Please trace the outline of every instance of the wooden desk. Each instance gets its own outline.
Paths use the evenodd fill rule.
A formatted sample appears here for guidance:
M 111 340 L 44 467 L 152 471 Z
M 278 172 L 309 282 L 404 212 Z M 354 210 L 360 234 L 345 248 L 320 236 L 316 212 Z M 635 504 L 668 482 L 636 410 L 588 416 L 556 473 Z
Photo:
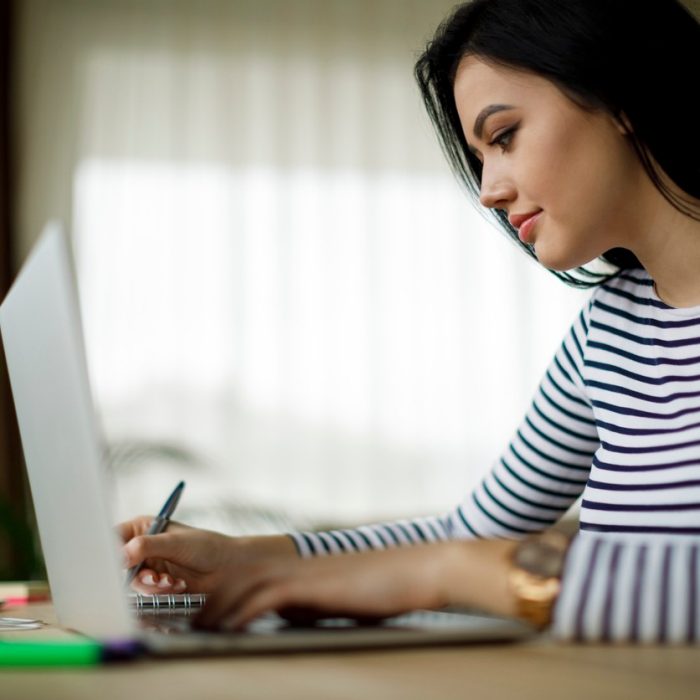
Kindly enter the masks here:
M 335 700 L 357 699 L 406 700 L 490 699 L 557 700 L 599 700 L 627 698 L 631 700 L 671 700 L 700 697 L 700 648 L 583 646 L 561 645 L 544 638 L 517 644 L 332 653 L 158 660 L 146 659 L 126 664 L 84 669 L 0 669 L 0 697 L 4 700 L 121 700 L 133 698 L 184 700 L 214 699 Z M 36 604 L 3 612 L 9 616 L 40 618 L 49 623 L 55 622 L 51 606 Z M 69 634 L 54 628 L 33 632 L 3 632 L 0 638 L 28 639 Z

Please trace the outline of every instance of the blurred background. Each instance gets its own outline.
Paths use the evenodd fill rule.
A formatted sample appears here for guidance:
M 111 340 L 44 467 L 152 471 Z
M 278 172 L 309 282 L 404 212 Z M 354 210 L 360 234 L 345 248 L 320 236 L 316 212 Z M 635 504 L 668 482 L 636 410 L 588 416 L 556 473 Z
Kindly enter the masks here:
M 453 3 L 437 0 L 17 0 L 2 4 L 0 22 L 0 234 L 3 294 L 48 219 L 60 219 L 70 233 L 75 256 L 94 397 L 106 441 L 116 520 L 155 511 L 180 477 L 189 483 L 178 514 L 185 521 L 230 532 L 268 532 L 441 512 L 455 505 L 497 458 L 517 424 L 556 346 L 588 295 L 568 288 L 524 256 L 476 210 L 449 173 L 411 74 L 415 59 Z M 29 498 L 3 363 L 0 442 L 0 578 L 24 577 L 40 571 Z

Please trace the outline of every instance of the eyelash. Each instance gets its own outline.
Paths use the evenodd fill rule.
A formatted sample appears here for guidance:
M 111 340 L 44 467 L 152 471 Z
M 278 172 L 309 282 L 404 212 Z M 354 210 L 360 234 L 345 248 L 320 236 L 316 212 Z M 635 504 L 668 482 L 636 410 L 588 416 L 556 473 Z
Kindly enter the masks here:
M 502 152 L 506 152 L 509 148 L 511 144 L 516 131 L 517 131 L 517 125 L 506 130 L 501 133 L 489 143 L 490 147 L 496 145 L 500 147 Z

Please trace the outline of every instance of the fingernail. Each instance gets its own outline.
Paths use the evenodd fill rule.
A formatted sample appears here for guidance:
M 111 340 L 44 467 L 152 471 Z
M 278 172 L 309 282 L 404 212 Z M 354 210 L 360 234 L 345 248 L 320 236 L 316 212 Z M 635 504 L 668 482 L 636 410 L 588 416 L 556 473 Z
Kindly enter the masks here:
M 151 574 L 146 574 L 141 578 L 141 582 L 145 585 L 149 585 L 150 586 L 155 585 L 155 581 L 153 575 Z
M 178 579 L 175 584 L 175 588 L 178 590 L 183 590 L 185 589 L 187 585 L 185 581 L 181 579 Z
M 168 577 L 162 577 L 157 584 L 159 588 L 165 588 L 170 587 L 172 583 Z

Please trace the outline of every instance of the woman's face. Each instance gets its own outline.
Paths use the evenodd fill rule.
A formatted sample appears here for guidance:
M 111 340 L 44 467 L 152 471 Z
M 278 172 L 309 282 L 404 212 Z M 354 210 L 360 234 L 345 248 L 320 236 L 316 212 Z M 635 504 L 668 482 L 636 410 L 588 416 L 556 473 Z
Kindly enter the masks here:
M 646 178 L 640 162 L 625 135 L 623 126 L 605 112 L 584 110 L 567 97 L 551 82 L 537 75 L 488 64 L 469 55 L 460 62 L 454 85 L 456 104 L 466 140 L 483 165 L 480 199 L 485 207 L 505 210 L 523 241 L 533 245 L 539 262 L 550 269 L 567 270 L 589 262 L 614 246 L 632 247 L 629 240 L 640 220 L 639 196 Z M 524 219 L 532 214 L 528 222 L 521 226 Z

